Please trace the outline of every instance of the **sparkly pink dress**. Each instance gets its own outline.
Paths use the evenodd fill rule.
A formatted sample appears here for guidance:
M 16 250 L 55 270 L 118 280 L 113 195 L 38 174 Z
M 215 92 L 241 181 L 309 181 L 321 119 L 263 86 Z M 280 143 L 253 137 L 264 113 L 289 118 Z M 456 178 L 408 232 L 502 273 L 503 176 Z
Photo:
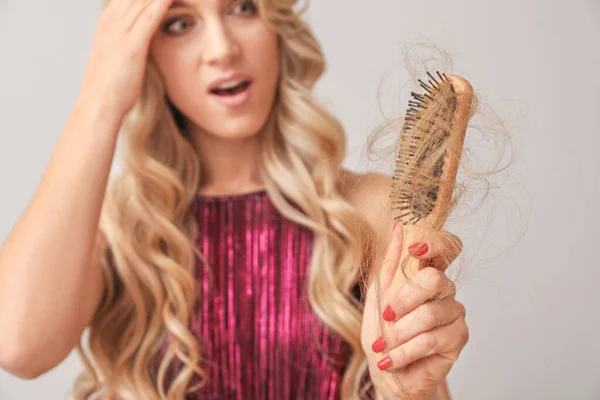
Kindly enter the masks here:
M 316 400 L 339 399 L 341 379 L 350 354 L 350 347 L 325 326 L 310 308 L 306 291 L 313 240 L 312 231 L 285 218 L 274 208 L 265 190 L 250 193 L 212 197 L 199 197 L 195 203 L 200 232 L 198 243 L 199 249 L 209 262 L 210 269 L 197 268 L 199 297 L 194 320 L 191 327 L 200 342 L 205 360 L 201 365 L 208 374 L 209 381 L 206 386 L 186 399 L 253 399 L 305 399 Z

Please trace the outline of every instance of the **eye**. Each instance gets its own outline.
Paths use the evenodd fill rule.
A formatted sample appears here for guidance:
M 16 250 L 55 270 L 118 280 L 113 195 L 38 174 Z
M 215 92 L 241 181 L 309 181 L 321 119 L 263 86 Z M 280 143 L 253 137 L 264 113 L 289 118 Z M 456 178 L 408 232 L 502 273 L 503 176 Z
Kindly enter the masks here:
M 192 25 L 192 21 L 188 18 L 182 17 L 175 17 L 170 19 L 165 22 L 162 28 L 163 31 L 168 34 L 172 34 L 176 35 L 181 33 L 187 29 Z
M 245 14 L 253 15 L 257 13 L 257 8 L 253 0 L 246 0 L 239 2 L 234 8 L 234 12 Z

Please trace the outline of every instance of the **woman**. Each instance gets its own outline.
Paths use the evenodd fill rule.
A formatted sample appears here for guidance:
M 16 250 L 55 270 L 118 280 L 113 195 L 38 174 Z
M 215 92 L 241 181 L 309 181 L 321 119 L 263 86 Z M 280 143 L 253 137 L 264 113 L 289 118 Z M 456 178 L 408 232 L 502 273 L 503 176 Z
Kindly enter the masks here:
M 379 272 L 394 273 L 403 247 L 430 264 L 418 274 L 420 284 L 441 293 L 453 285 L 443 271 L 460 253 L 460 239 L 443 231 L 424 243 L 404 243 L 401 223 L 394 227 L 386 211 L 389 177 L 377 173 L 355 174 L 340 168 L 346 150 L 342 126 L 313 99 L 311 89 L 324 70 L 323 54 L 292 0 L 112 0 L 102 14 L 79 97 L 36 194 L 0 251 L 0 366 L 18 377 L 32 379 L 57 366 L 76 345 L 87 365 L 74 388 L 77 399 L 99 394 L 108 399 L 193 398 L 308 398 L 449 399 L 444 380 L 468 339 L 464 308 L 451 294 L 433 309 L 427 301 L 432 293 L 406 287 L 386 287 L 380 298 L 375 296 L 372 283 Z M 124 172 L 106 187 L 118 138 L 123 141 Z M 394 344 L 378 339 L 377 321 L 379 308 L 397 333 Z M 88 326 L 91 361 L 86 358 L 79 341 Z

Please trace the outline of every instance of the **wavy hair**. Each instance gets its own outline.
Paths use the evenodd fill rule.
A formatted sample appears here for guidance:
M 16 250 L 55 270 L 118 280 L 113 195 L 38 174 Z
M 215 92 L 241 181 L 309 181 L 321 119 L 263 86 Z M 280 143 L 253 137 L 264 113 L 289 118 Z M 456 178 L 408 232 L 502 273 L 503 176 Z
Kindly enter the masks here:
M 109 181 L 100 219 L 97 242 L 107 287 L 102 300 L 89 327 L 89 349 L 92 357 L 86 356 L 81 341 L 76 347 L 86 367 L 74 384 L 72 395 L 77 399 L 86 399 L 94 394 L 107 399 L 182 399 L 187 392 L 202 386 L 206 373 L 198 366 L 201 356 L 196 339 L 189 329 L 197 290 L 194 274 L 195 255 L 206 260 L 195 246 L 198 230 L 192 206 L 206 174 L 194 142 L 180 128 L 180 117 L 165 97 L 165 91 L 154 63 L 149 59 L 141 97 L 123 125 L 119 143 L 124 163 L 122 172 Z M 351 347 L 351 357 L 345 370 L 341 387 L 342 399 L 360 398 L 365 388 L 366 359 L 360 343 L 361 305 L 351 292 L 362 276 L 365 263 L 366 223 L 354 208 L 341 195 L 340 170 L 347 146 L 344 131 L 338 120 L 317 103 L 312 93 L 313 86 L 326 69 L 323 54 L 309 27 L 300 19 L 304 9 L 293 11 L 297 0 L 257 0 L 260 15 L 279 36 L 281 71 L 276 101 L 260 134 L 262 154 L 260 172 L 269 197 L 282 215 L 312 230 L 315 236 L 308 286 L 308 297 L 315 314 Z M 175 360 L 183 367 L 165 384 Z M 160 355 L 160 364 L 155 375 L 148 366 Z M 190 383 L 196 374 L 200 379 L 199 386 L 190 389 Z

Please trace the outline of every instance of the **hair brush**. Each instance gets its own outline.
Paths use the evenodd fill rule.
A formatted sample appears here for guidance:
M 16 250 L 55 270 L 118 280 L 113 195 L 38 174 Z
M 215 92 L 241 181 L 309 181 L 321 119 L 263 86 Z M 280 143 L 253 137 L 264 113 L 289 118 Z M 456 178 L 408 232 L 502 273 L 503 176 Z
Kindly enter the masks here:
M 472 108 L 473 90 L 470 84 L 461 77 L 437 73 L 437 78 L 427 72 L 430 79 L 428 83 L 418 80 L 424 91 L 421 95 L 412 91 L 405 120 L 397 143 L 398 149 L 391 185 L 390 202 L 391 213 L 394 221 L 400 220 L 404 226 L 404 246 L 402 254 L 402 269 L 407 276 L 412 278 L 420 266 L 420 260 L 408 256 L 407 246 L 426 237 L 428 232 L 440 230 L 446 221 L 454 206 L 452 196 L 463 148 L 464 139 Z M 406 279 L 402 274 L 396 274 L 397 279 Z

